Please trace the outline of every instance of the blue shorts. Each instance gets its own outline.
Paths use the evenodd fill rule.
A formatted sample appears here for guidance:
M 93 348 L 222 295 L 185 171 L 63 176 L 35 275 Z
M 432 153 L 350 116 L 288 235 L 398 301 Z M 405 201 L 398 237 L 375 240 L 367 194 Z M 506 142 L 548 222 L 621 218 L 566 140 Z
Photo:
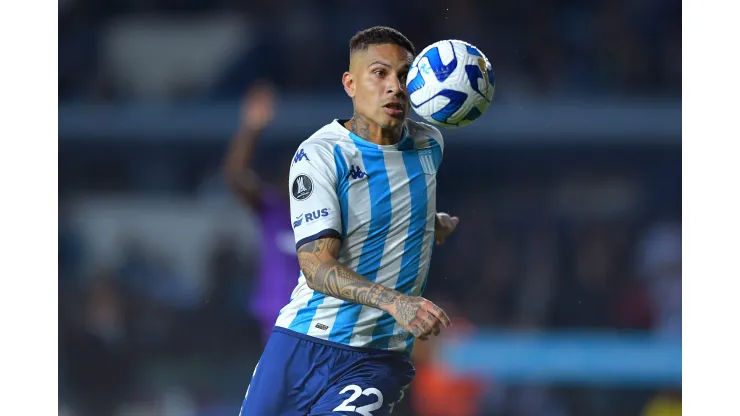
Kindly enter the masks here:
M 385 416 L 390 415 L 394 405 L 402 399 L 404 390 L 414 377 L 415 370 L 409 359 L 401 353 L 353 348 L 313 338 L 282 328 L 275 328 L 256 368 L 242 405 L 240 416 L 305 416 L 330 415 Z

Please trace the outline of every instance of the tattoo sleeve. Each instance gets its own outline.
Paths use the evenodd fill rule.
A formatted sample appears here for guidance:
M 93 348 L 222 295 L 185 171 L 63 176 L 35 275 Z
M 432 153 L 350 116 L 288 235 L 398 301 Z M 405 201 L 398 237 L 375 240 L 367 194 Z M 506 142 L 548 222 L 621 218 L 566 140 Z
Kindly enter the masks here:
M 298 256 L 300 267 L 305 277 L 307 283 L 312 289 L 339 299 L 380 309 L 393 303 L 401 294 L 396 291 L 375 283 L 371 282 L 359 274 L 340 264 L 337 260 L 341 244 L 340 240 L 333 238 L 322 238 L 302 245 L 298 250 Z

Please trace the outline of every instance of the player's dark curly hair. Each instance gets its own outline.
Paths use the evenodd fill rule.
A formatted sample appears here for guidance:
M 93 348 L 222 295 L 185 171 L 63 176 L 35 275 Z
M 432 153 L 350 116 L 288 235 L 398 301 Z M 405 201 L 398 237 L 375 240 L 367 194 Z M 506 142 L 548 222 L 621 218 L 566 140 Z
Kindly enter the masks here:
M 415 48 L 411 41 L 398 31 L 392 28 L 381 26 L 376 26 L 361 31 L 355 34 L 350 41 L 350 54 L 367 49 L 369 45 L 388 44 L 395 44 L 409 51 L 412 55 L 416 55 Z

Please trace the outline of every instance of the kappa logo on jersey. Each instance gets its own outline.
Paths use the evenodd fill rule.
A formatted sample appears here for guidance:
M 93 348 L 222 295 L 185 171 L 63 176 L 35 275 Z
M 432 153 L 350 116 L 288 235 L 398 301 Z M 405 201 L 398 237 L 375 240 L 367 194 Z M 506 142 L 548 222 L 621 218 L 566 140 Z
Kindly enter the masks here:
M 324 209 L 314 211 L 304 214 L 300 214 L 296 219 L 293 224 L 294 228 L 298 227 L 303 224 L 304 219 L 306 224 L 319 219 L 323 217 L 327 217 L 329 214 L 329 208 L 322 208 Z
M 362 171 L 360 167 L 358 166 L 351 165 L 349 172 L 351 178 L 354 179 L 363 179 L 367 174 L 366 172 Z
M 295 156 L 293 162 L 294 164 L 299 162 L 304 159 L 308 160 L 306 161 L 310 161 L 310 160 L 307 155 L 303 149 L 300 149 L 298 153 Z
M 306 175 L 301 174 L 294 179 L 291 192 L 293 198 L 300 201 L 308 198 L 311 196 L 313 189 L 313 184 L 311 179 Z

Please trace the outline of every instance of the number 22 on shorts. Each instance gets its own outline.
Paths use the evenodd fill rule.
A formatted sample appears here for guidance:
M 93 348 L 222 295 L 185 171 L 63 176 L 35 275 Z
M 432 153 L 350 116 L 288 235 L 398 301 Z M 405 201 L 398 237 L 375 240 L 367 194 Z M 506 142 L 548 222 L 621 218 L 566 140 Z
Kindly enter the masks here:
M 364 390 L 359 385 L 348 385 L 343 389 L 341 390 L 339 394 L 343 394 L 349 391 L 353 392 L 351 396 L 345 400 L 332 411 L 346 411 L 355 412 L 363 416 L 373 416 L 371 412 L 381 408 L 383 404 L 383 395 L 378 389 L 370 387 Z M 364 406 L 358 407 L 350 404 L 358 399 L 361 395 L 368 396 L 373 395 L 377 397 L 377 401 Z

